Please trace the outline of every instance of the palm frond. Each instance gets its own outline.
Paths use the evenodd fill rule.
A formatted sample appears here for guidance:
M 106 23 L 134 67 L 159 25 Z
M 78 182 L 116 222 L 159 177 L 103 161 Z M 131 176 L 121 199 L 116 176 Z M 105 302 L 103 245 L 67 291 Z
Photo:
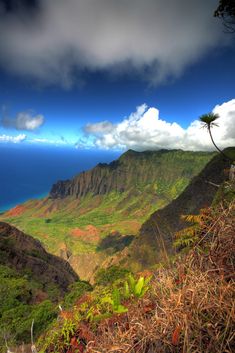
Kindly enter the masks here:
M 203 114 L 203 115 L 199 117 L 199 119 L 203 124 L 206 128 L 215 126 L 219 126 L 218 125 L 215 121 L 219 118 L 219 115 L 214 113 L 206 113 L 208 114 Z

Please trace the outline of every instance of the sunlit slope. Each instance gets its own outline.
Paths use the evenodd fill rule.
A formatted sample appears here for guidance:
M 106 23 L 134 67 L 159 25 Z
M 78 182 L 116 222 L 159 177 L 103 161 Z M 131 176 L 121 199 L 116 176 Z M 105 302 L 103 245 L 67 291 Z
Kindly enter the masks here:
M 179 150 L 165 150 L 157 151 L 137 152 L 130 150 L 125 153 L 117 160 L 109 164 L 99 164 L 91 170 L 80 174 L 71 180 L 58 182 L 53 186 L 49 196 L 41 200 L 31 200 L 0 217 L 42 241 L 49 251 L 66 258 L 73 254 L 92 252 L 96 252 L 101 240 L 108 235 L 119 231 L 122 235 L 137 234 L 142 223 L 155 211 L 165 206 L 180 194 L 185 188 L 193 177 L 198 174 L 207 163 L 214 155 L 213 153 L 199 152 L 187 152 Z

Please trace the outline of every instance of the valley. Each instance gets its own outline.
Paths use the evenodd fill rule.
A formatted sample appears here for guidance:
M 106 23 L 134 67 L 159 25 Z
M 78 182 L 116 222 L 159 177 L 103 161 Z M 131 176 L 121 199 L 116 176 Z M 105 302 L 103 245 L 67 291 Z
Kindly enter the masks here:
M 80 174 L 71 180 L 61 181 L 54 184 L 48 197 L 41 200 L 31 200 L 3 214 L 0 218 L 27 233 L 40 240 L 48 251 L 67 260 L 82 279 L 91 280 L 96 269 L 103 264 L 107 266 L 113 254 L 126 247 L 126 240 L 129 235 L 128 246 L 138 233 L 142 224 L 146 221 L 153 212 L 164 207 L 179 195 L 187 186 L 192 178 L 197 175 L 215 154 L 204 152 L 190 152 L 178 150 L 168 150 L 137 152 L 130 150 L 122 155 L 119 159 L 109 164 L 99 164 L 91 170 Z M 101 247 L 103 240 L 107 238 L 105 248 Z M 121 243 L 118 248 L 116 242 Z
M 126 341 L 133 344 L 128 327 L 133 327 L 129 317 L 138 318 L 144 325 L 147 316 L 153 321 L 151 325 L 160 324 L 160 317 L 154 318 L 156 293 L 166 311 L 168 345 L 181 345 L 177 327 L 172 330 L 170 326 L 169 307 L 165 299 L 174 301 L 179 294 L 183 310 L 189 310 L 183 298 L 183 291 L 188 290 L 201 299 L 202 294 L 204 305 L 210 307 L 211 303 L 205 292 L 207 287 L 212 291 L 226 290 L 230 284 L 223 280 L 218 282 L 217 277 L 209 278 L 204 273 L 205 269 L 213 270 L 207 260 L 208 247 L 218 263 L 222 257 L 226 259 L 220 271 L 233 278 L 232 252 L 233 248 L 234 196 L 234 185 L 227 182 L 231 159 L 235 159 L 235 148 L 226 148 L 225 152 L 229 159 L 214 153 L 167 151 L 137 153 L 132 151 L 109 165 L 101 165 L 70 180 L 54 184 L 48 197 L 41 200 L 31 200 L 8 211 L 1 215 L 0 230 L 0 294 L 9 298 L 0 305 L 0 328 L 4 334 L 0 338 L 0 351 L 4 353 L 4 341 L 12 345 L 14 353 L 31 348 L 30 344 L 22 347 L 22 342 L 30 343 L 30 327 L 34 319 L 36 324 L 34 332 L 41 353 L 83 351 L 91 340 L 91 352 L 95 352 L 97 346 L 105 344 L 105 352 L 111 352 L 111 336 L 107 339 L 99 329 L 103 325 L 113 332 L 113 319 L 120 328 L 125 323 Z M 150 346 L 160 345 L 165 353 L 165 341 L 156 337 L 152 340 L 146 331 Z M 229 309 L 232 304 L 232 297 L 223 295 Z M 188 338 L 187 345 L 199 343 L 196 338 Z M 193 315 L 200 315 L 200 309 L 190 308 Z M 78 188 L 81 179 L 88 181 L 82 189 Z M 212 298 L 217 308 L 219 299 L 215 294 Z M 190 215 L 191 225 L 185 220 L 184 215 Z M 121 173 L 124 167 L 128 170 L 124 178 Z M 43 248 L 43 243 L 50 252 L 60 256 L 52 255 Z M 222 315 L 227 315 L 226 308 L 221 308 Z M 120 339 L 112 335 L 113 343 Z M 190 289 L 198 281 L 198 288 Z M 78 190 L 84 190 L 82 195 L 77 195 Z M 210 228 L 215 233 L 211 239 Z M 225 251 L 220 245 L 225 241 Z M 228 324 L 221 320 L 221 327 Z M 226 336 L 231 337 L 230 327 Z M 198 236 L 202 244 L 197 246 Z M 209 235 L 205 238 L 205 229 Z M 200 325 L 195 331 L 200 332 Z M 195 219 L 200 220 L 197 226 Z M 110 185 L 107 189 L 102 185 Z

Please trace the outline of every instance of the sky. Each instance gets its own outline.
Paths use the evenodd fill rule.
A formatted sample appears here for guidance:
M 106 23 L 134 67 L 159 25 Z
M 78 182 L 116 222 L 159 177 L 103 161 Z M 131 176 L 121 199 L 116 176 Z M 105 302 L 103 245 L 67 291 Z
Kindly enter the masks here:
M 0 0 L 0 144 L 33 146 L 56 146 L 60 148 L 95 149 L 124 151 L 131 148 L 139 151 L 166 148 L 180 148 L 186 150 L 211 150 L 213 147 L 206 129 L 202 129 L 198 119 L 202 114 L 213 112 L 219 114 L 218 126 L 213 129 L 214 138 L 221 148 L 235 145 L 235 92 L 234 87 L 235 65 L 235 34 L 227 34 L 221 20 L 213 17 L 213 13 L 218 4 L 218 0 L 59 0 Z

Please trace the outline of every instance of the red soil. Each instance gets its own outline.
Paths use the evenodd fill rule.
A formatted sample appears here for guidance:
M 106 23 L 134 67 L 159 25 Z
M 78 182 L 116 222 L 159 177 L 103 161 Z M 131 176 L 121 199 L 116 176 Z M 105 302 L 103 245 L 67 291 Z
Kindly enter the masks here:
M 100 240 L 99 234 L 99 230 L 94 226 L 92 225 L 88 225 L 85 229 L 75 228 L 71 230 L 71 235 L 75 237 L 77 237 L 86 242 L 92 243 L 97 242 Z
M 22 214 L 26 211 L 26 208 L 25 207 L 21 205 L 18 205 L 16 206 L 8 211 L 8 212 L 5 213 L 5 216 L 9 217 L 13 217 L 18 216 Z

